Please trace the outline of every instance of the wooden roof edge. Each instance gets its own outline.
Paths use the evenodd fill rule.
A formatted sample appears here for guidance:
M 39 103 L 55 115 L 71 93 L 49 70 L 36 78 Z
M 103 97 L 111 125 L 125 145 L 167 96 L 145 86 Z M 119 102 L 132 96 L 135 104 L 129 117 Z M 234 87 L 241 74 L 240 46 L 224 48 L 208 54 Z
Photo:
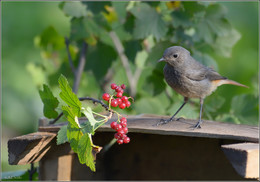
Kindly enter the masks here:
M 193 130 L 193 126 L 196 124 L 197 120 L 185 119 L 183 118 L 178 121 L 174 121 L 167 124 L 163 125 L 156 126 L 157 122 L 164 118 L 169 118 L 166 116 L 161 116 L 149 114 L 144 114 L 140 115 L 132 115 L 126 116 L 128 121 L 128 126 L 129 132 L 153 134 L 170 135 L 184 136 L 193 137 L 216 138 L 228 139 L 232 139 L 251 142 L 259 142 L 259 126 L 253 126 L 241 124 L 236 124 L 220 122 L 205 120 L 201 126 L 203 128 Z M 39 127 L 38 131 L 53 132 L 58 132 L 61 127 L 68 123 L 66 122 L 60 123 L 52 125 L 44 126 Z M 97 132 L 107 131 L 105 132 L 114 132 L 114 130 L 110 128 L 110 123 L 116 120 L 116 118 L 112 118 L 104 125 L 100 127 Z M 86 122 L 86 118 L 80 118 L 80 123 Z

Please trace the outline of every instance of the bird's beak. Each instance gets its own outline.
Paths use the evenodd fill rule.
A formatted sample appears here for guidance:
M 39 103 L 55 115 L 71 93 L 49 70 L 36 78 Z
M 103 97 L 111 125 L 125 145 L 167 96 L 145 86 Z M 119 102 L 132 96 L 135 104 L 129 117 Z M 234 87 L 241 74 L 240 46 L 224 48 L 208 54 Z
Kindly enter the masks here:
M 157 62 L 167 61 L 163 58 L 164 57 L 160 58 Z

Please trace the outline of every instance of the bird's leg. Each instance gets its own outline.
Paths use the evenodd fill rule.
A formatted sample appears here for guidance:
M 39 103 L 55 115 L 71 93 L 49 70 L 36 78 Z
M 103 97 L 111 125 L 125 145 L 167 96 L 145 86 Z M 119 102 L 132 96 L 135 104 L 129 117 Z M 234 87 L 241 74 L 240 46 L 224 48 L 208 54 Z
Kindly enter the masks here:
M 201 128 L 200 124 L 202 124 L 202 122 L 203 122 L 201 118 L 202 118 L 202 114 L 203 106 L 204 99 L 202 97 L 200 100 L 200 111 L 199 120 L 196 125 L 195 125 L 193 129 Z
M 174 118 L 178 113 L 184 106 L 188 101 L 188 97 L 185 97 L 184 100 L 184 102 L 180 107 L 170 119 L 162 119 L 157 123 L 157 127 L 159 125 L 166 124 L 171 121 L 173 121 Z

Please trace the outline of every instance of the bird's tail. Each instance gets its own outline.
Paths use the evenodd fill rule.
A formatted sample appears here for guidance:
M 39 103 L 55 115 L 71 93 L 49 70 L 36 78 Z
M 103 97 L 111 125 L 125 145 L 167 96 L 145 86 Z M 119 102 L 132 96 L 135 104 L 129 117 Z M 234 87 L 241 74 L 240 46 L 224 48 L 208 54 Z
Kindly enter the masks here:
M 241 84 L 235 81 L 226 79 L 227 80 L 222 80 L 222 84 L 220 85 L 225 84 L 229 84 L 243 87 L 248 88 L 250 88 L 248 86 Z

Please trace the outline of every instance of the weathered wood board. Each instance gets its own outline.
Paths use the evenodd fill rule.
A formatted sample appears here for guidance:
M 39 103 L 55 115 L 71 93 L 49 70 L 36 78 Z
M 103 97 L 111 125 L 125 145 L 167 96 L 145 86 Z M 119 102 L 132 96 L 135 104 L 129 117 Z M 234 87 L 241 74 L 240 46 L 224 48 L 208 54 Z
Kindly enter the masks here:
M 145 133 L 165 135 L 187 136 L 194 137 L 215 138 L 228 139 L 232 139 L 250 142 L 259 142 L 259 128 L 255 126 L 243 125 L 232 124 L 228 123 L 218 122 L 205 120 L 202 125 L 202 129 L 193 129 L 193 125 L 194 126 L 198 120 L 182 119 L 168 123 L 168 124 L 156 126 L 157 123 L 163 118 L 168 118 L 164 116 L 152 115 L 138 115 L 136 116 L 127 116 L 128 126 L 129 132 L 141 133 Z M 64 123 L 58 124 L 51 126 L 39 127 L 39 131 L 48 131 L 57 132 Z M 116 119 L 112 118 L 104 125 L 99 128 L 98 131 L 109 131 L 113 132 L 114 130 L 110 128 L 109 124 Z M 80 122 L 86 121 L 87 120 L 81 117 Z
M 221 147 L 222 149 L 234 168 L 242 177 L 247 178 L 259 178 L 259 144 L 257 143 L 237 143 L 239 144 L 235 144 L 223 145 Z
M 8 146 L 9 164 L 14 165 L 23 164 L 27 164 L 37 162 L 41 159 L 50 148 L 50 143 L 52 139 L 56 136 L 56 133 L 44 132 L 35 132 L 37 133 L 33 133 L 13 138 L 8 141 Z

